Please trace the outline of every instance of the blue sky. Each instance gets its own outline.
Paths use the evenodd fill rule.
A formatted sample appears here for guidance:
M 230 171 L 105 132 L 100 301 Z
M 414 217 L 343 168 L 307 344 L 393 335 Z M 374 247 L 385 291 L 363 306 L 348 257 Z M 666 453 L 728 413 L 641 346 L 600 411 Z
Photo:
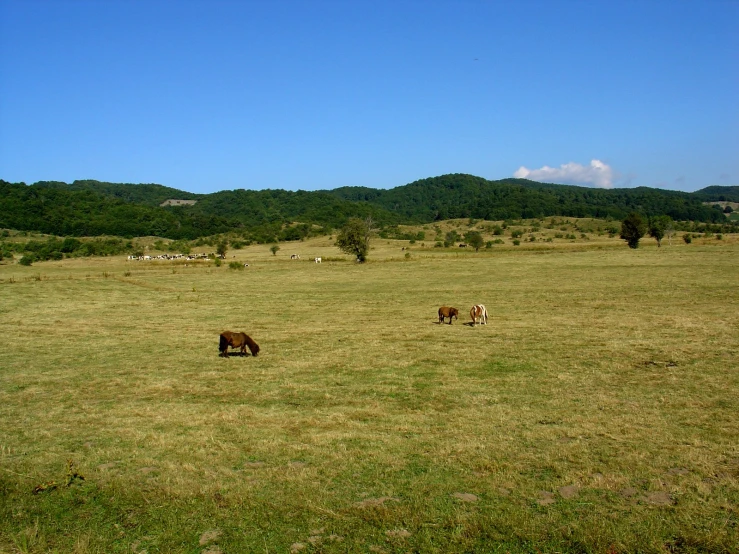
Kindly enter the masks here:
M 710 185 L 739 185 L 739 2 L 732 0 L 363 1 L 199 0 L 0 0 L 0 178 L 10 181 L 97 179 L 110 182 L 157 183 L 193 192 L 272 188 L 312 190 L 351 186 L 390 188 L 444 173 L 467 173 L 494 180 L 519 175 L 536 180 L 604 187 L 645 186 L 691 191 Z

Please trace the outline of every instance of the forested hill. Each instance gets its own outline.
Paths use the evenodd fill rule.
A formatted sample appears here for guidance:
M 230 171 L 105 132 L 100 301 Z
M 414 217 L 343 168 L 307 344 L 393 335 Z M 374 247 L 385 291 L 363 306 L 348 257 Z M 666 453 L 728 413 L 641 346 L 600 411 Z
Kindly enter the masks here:
M 720 201 L 739 202 L 739 186 L 709 186 L 692 193 L 692 195 L 706 202 L 715 202 Z
M 42 181 L 35 183 L 33 187 L 72 191 L 89 191 L 126 202 L 142 204 L 155 207 L 169 199 L 196 200 L 204 195 L 187 192 L 157 184 L 129 184 L 111 183 L 92 180 L 78 180 L 70 184 L 53 181 Z
M 465 174 L 452 174 L 420 180 L 401 187 L 387 190 L 377 190 L 360 187 L 347 187 L 335 189 L 331 193 L 343 199 L 368 202 L 401 215 L 403 219 L 418 222 L 468 217 L 492 220 L 549 216 L 594 217 L 623 219 L 629 212 L 637 211 L 647 215 L 668 215 L 676 220 L 689 220 L 709 222 L 723 221 L 719 211 L 703 205 L 703 199 L 687 193 L 642 187 L 629 189 L 600 189 L 542 183 L 520 179 L 508 179 L 493 181 Z
M 348 218 L 371 216 L 380 227 L 402 223 L 423 223 L 452 218 L 471 218 L 497 220 L 550 216 L 593 217 L 623 219 L 629 212 L 636 211 L 646 215 L 668 215 L 674 219 L 707 222 L 725 222 L 721 211 L 701 203 L 719 200 L 721 196 L 730 201 L 737 199 L 737 187 L 709 187 L 695 194 L 647 188 L 609 190 L 541 183 L 519 179 L 492 181 L 466 174 L 452 174 L 421 180 L 389 190 L 360 187 L 345 187 L 327 191 L 237 190 L 205 194 L 195 194 L 155 184 L 119 184 L 87 180 L 71 183 L 44 181 L 30 185 L 0 181 L 0 228 L 40 231 L 51 234 L 73 236 L 117 235 L 127 237 L 152 235 L 175 239 L 191 239 L 235 230 L 247 239 L 263 242 L 298 239 L 316 233 L 328 232 L 344 224 Z M 159 207 L 167 199 L 198 200 L 194 205 Z
M 38 231 L 55 235 L 80 236 L 114 235 L 128 237 L 152 235 L 175 239 L 192 239 L 236 230 L 247 239 L 262 242 L 298 239 L 313 233 L 327 232 L 343 225 L 349 218 L 370 216 L 381 225 L 397 224 L 400 217 L 378 206 L 344 200 L 322 192 L 292 192 L 280 190 L 249 191 L 245 190 L 227 191 L 204 195 L 198 195 L 156 185 L 136 185 L 77 181 L 71 185 L 57 182 L 40 182 L 29 186 L 22 183 L 11 183 L 0 180 L 0 228 Z M 172 199 L 197 199 L 196 205 L 159 207 L 163 200 Z M 297 221 L 303 225 L 291 225 Z

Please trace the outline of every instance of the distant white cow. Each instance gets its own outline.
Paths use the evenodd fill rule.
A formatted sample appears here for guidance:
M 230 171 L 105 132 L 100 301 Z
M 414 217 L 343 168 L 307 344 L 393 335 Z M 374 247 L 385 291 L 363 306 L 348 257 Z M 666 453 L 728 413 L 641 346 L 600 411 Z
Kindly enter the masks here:
M 291 260 L 300 260 L 300 255 L 296 254 L 292 254 L 294 255 L 291 255 Z
M 322 261 L 321 257 L 317 257 L 314 259 L 315 263 L 322 263 Z

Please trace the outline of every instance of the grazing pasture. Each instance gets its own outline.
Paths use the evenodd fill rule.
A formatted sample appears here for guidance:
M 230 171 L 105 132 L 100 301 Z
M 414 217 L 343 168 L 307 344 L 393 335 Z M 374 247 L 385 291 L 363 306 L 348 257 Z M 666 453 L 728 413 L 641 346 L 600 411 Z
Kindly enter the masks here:
M 325 241 L 299 243 L 304 261 L 273 255 L 262 245 L 233 252 L 250 270 L 235 271 L 209 263 L 127 262 L 125 256 L 0 266 L 0 552 L 305 552 L 739 552 L 739 245 L 726 237 L 719 245 L 649 244 L 630 251 L 621 240 L 603 248 L 416 251 L 401 260 L 401 242 L 378 241 L 366 265 L 341 260 Z M 482 302 L 488 307 L 489 325 L 440 325 L 436 310 L 446 303 L 466 307 Z M 228 328 L 246 332 L 260 343 L 259 356 L 219 358 L 219 334 Z

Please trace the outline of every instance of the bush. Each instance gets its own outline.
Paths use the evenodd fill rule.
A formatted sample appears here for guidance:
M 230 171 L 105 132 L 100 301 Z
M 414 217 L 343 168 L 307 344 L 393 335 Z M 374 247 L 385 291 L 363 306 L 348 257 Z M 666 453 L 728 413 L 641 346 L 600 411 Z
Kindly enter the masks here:
M 229 263 L 229 268 L 233 270 L 243 270 L 244 268 L 243 264 L 239 262 L 235 261 L 233 261 Z
M 29 255 L 24 255 L 19 261 L 20 264 L 24 266 L 31 266 L 35 259 L 33 256 Z
M 692 236 L 688 233 L 687 233 L 683 235 L 683 239 L 686 244 L 690 244 L 692 241 Z
M 523 231 L 519 230 L 513 230 L 511 233 L 511 237 L 514 238 L 519 238 L 523 235 Z
M 627 241 L 628 246 L 633 249 L 638 248 L 639 240 L 646 234 L 647 226 L 640 215 L 636 212 L 632 212 L 623 220 L 621 230 L 621 238 Z
M 222 262 L 220 258 L 216 257 L 214 260 L 214 263 L 216 267 L 220 267 L 222 264 Z
M 513 245 L 517 246 L 520 245 L 520 240 L 516 239 L 514 240 L 513 241 Z

